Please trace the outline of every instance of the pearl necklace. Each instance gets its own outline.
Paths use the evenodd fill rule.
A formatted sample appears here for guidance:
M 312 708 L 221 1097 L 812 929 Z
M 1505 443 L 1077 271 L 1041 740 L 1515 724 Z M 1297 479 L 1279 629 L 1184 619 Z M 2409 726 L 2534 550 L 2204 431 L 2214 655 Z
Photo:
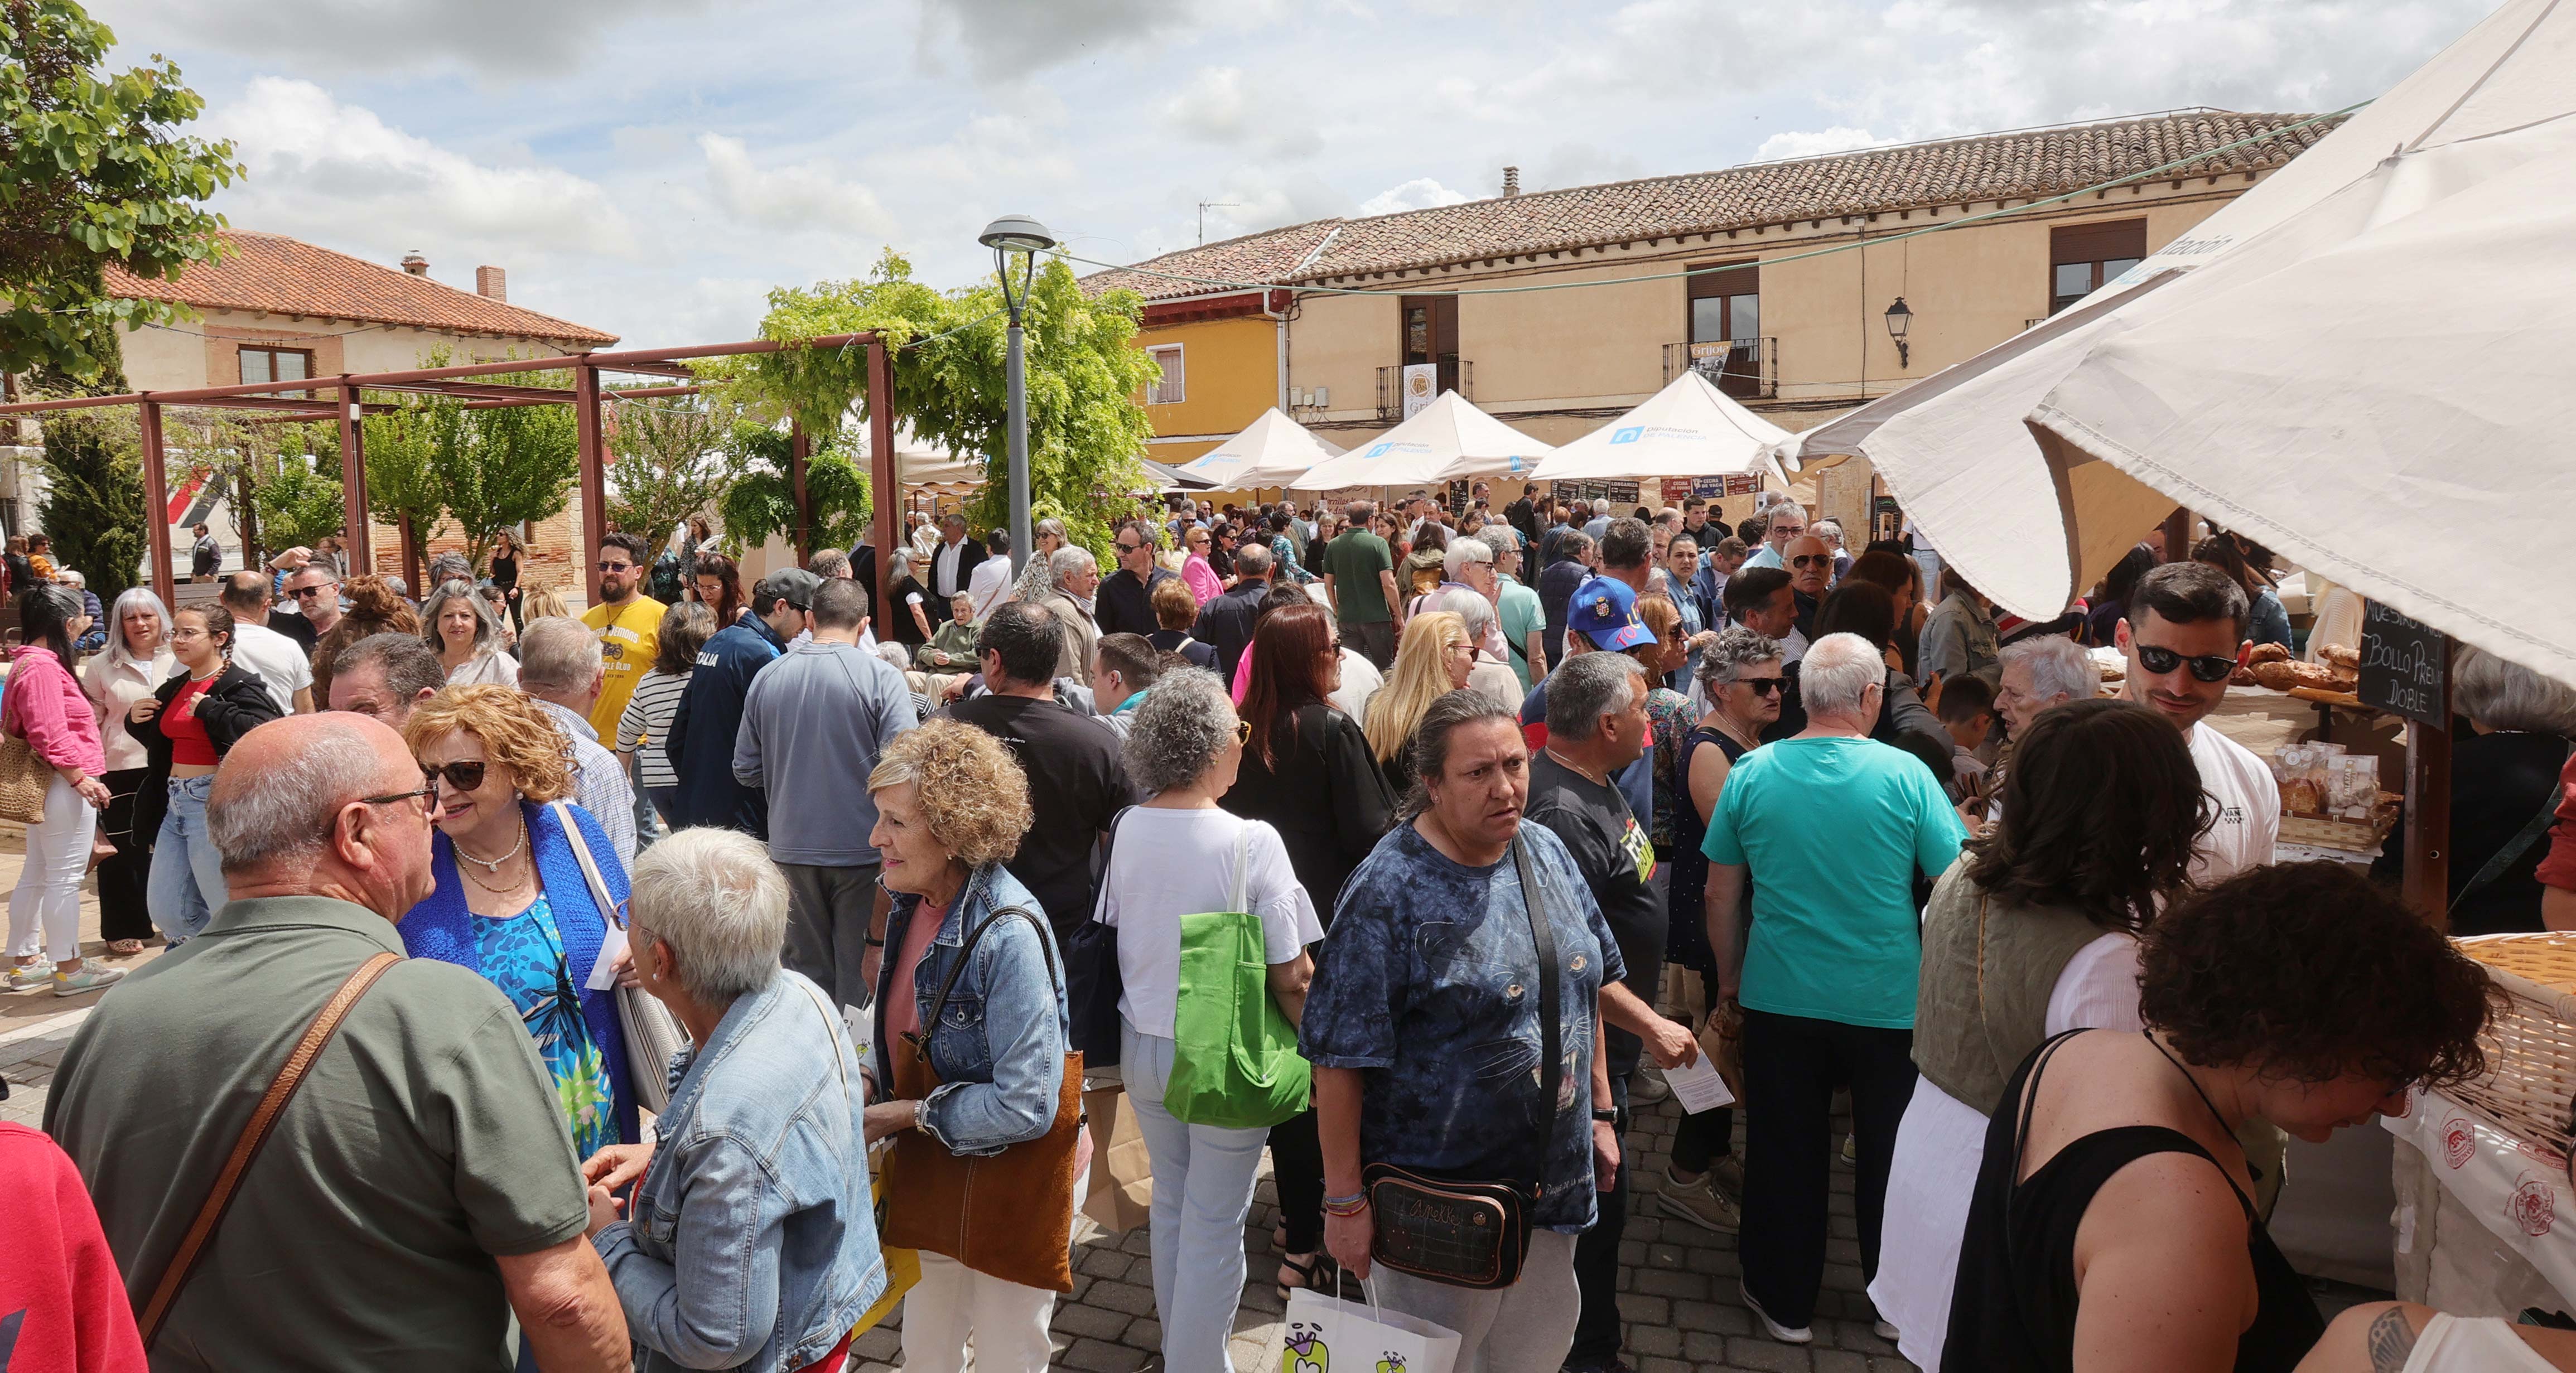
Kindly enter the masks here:
M 527 840 L 527 827 L 522 817 L 517 837 L 511 849 L 494 859 L 485 859 L 467 852 L 461 845 L 452 841 L 451 846 L 458 858 L 483 866 L 488 874 L 497 876 L 501 866 L 519 855 Z

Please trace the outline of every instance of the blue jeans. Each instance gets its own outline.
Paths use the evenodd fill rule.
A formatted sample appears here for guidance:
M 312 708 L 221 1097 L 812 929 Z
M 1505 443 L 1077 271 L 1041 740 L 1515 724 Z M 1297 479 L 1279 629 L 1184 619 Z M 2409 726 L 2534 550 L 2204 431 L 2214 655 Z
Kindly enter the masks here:
M 204 812 L 214 779 L 210 775 L 168 781 L 168 809 L 158 833 L 147 888 L 147 910 L 167 941 L 174 946 L 202 931 L 212 915 L 228 898 L 228 890 Z

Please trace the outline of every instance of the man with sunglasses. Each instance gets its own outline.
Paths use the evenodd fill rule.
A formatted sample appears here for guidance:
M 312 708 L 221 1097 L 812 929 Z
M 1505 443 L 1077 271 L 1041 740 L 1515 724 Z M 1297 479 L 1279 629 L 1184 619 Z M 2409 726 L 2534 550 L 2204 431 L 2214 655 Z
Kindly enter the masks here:
M 2224 700 L 2229 678 L 2249 648 L 2250 608 L 2243 587 L 2221 569 L 2192 561 L 2162 564 L 2141 578 L 2128 601 L 2130 614 L 2115 627 L 2115 642 L 2127 660 L 2124 697 L 2153 709 L 2184 732 L 2216 816 L 2198 846 L 2191 878 L 2203 887 L 2273 860 L 2280 812 L 2277 784 L 2262 759 L 2205 723 L 2205 717 Z
M 302 642 L 305 634 L 311 635 L 315 643 L 342 619 L 339 575 L 329 563 L 315 558 L 288 579 L 287 594 L 304 626 L 303 634 L 279 627 L 277 614 L 271 616 L 271 627 L 277 628 Z
M 1095 594 L 1095 618 L 1100 634 L 1130 633 L 1148 637 L 1161 628 L 1151 604 L 1153 586 L 1174 576 L 1156 564 L 1150 526 L 1139 520 L 1120 527 L 1115 534 L 1116 570 L 1104 576 Z M 1198 526 L 1184 526 L 1184 534 Z
M 650 572 L 649 544 L 639 535 L 614 530 L 602 536 L 597 551 L 598 601 L 582 613 L 581 620 L 599 639 L 606 676 L 604 686 L 587 716 L 597 737 L 614 739 L 619 721 L 641 676 L 653 664 L 658 650 L 658 629 L 667 606 L 641 591 Z
M 1834 554 L 1830 545 L 1814 535 L 1803 535 L 1787 544 L 1786 566 L 1789 571 L 1795 609 L 1794 623 L 1799 632 L 1811 640 L 1815 637 L 1815 622 L 1834 573 Z

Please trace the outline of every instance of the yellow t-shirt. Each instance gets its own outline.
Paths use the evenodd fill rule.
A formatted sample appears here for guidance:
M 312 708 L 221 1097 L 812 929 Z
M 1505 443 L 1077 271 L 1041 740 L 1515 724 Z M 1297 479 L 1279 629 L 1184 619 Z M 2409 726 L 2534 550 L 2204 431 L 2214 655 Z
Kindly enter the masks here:
M 641 676 L 653 666 L 658 650 L 658 627 L 667 607 L 648 596 L 637 595 L 612 617 L 612 606 L 594 605 L 583 613 L 582 621 L 600 634 L 605 674 L 603 689 L 589 716 L 592 726 L 602 740 L 613 746 L 620 718 Z

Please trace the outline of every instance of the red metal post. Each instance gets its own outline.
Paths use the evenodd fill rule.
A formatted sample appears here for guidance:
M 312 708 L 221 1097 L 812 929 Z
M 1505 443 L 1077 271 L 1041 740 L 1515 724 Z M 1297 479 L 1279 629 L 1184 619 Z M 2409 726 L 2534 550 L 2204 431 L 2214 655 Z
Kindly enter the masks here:
M 800 420 L 791 420 L 791 443 L 789 460 L 792 495 L 796 513 L 796 521 L 791 540 L 797 565 L 802 568 L 811 558 L 812 509 L 807 489 L 807 464 L 811 455 L 810 437 Z
M 899 498 L 895 445 L 895 410 L 891 352 L 879 338 L 870 335 L 867 345 L 872 540 L 876 550 L 877 585 L 869 589 L 880 623 L 891 624 L 887 603 L 892 551 L 897 547 L 895 514 Z
M 147 508 L 146 524 L 148 553 L 152 571 L 152 588 L 166 606 L 175 605 L 175 578 L 173 574 L 161 407 L 158 403 L 147 399 L 139 407 Z
M 578 439 L 582 545 L 575 559 L 583 569 L 589 603 L 598 604 L 600 592 L 595 553 L 607 529 L 605 506 L 605 463 L 598 369 L 582 361 L 573 365 Z
M 2187 509 L 2178 507 L 2167 517 L 2162 528 L 2164 543 L 2164 562 L 2188 561 L 2191 557 L 2190 536 L 2194 515 Z
M 359 391 L 344 381 L 339 390 L 339 429 L 344 497 L 344 548 L 352 574 L 374 573 L 374 566 L 363 445 L 363 430 L 359 420 Z
M 416 598 L 425 596 L 426 589 L 420 586 L 421 573 L 419 543 L 412 518 L 406 514 L 398 521 L 400 574 Z

